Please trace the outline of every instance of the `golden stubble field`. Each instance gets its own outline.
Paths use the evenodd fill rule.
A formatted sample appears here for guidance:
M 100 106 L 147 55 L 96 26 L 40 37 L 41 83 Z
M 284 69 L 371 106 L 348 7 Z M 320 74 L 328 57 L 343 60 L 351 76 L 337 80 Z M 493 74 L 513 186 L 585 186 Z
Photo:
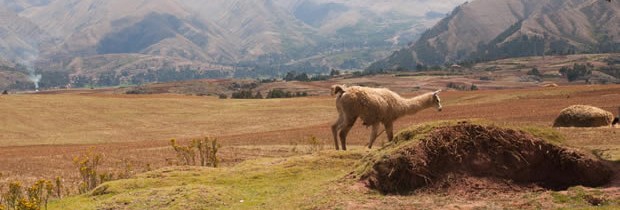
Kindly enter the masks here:
M 123 95 L 92 93 L 82 91 L 59 94 L 20 94 L 0 96 L 0 183 L 16 180 L 28 183 L 39 178 L 51 179 L 59 175 L 69 184 L 77 182 L 78 172 L 71 159 L 91 149 L 104 154 L 104 170 L 121 170 L 130 163 L 132 174 L 169 165 L 175 155 L 168 143 L 172 137 L 183 141 L 193 138 L 217 137 L 222 145 L 221 156 L 224 165 L 230 165 L 249 159 L 261 157 L 283 157 L 303 153 L 304 146 L 312 136 L 317 137 L 325 149 L 333 149 L 333 143 L 329 126 L 336 117 L 334 99 L 329 96 L 320 96 L 290 99 L 239 100 L 177 95 Z M 603 108 L 617 115 L 620 104 L 620 85 L 590 86 L 567 86 L 552 88 L 536 88 L 505 90 L 457 91 L 446 91 L 441 94 L 444 109 L 441 113 L 431 109 L 398 120 L 395 126 L 397 130 L 418 123 L 428 121 L 460 119 L 486 119 L 501 125 L 542 126 L 549 127 L 561 109 L 574 104 L 587 104 Z M 620 161 L 620 128 L 592 128 L 588 129 L 566 128 L 557 130 L 565 136 L 569 145 L 579 148 L 599 151 L 607 160 Z M 364 145 L 367 141 L 369 131 L 358 122 L 351 132 L 348 144 Z M 386 140 L 383 134 L 375 144 L 377 149 Z M 417 95 L 422 92 L 408 92 L 405 96 Z

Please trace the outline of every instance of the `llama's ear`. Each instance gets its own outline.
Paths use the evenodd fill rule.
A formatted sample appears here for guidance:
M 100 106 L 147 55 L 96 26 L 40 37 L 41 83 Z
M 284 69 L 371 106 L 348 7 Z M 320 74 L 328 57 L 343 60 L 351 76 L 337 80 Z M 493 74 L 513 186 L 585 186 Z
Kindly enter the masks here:
M 338 94 L 344 92 L 344 87 L 346 86 L 342 85 L 332 85 L 331 90 L 331 95 L 333 96 Z
M 441 90 L 443 89 L 439 89 L 434 92 L 435 95 L 443 91 Z

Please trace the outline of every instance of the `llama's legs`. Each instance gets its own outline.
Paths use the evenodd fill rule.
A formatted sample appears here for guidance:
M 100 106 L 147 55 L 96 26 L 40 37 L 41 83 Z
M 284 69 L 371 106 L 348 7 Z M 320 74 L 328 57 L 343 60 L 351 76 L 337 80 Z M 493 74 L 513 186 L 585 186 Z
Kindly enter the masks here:
M 384 123 L 384 125 L 388 141 L 392 141 L 393 139 L 393 123 L 389 122 L 391 123 Z
M 348 133 L 354 124 L 357 118 L 357 115 L 356 117 L 350 118 L 346 118 L 339 128 L 340 132 L 339 135 L 341 143 L 342 149 L 345 150 L 346 150 L 346 138 L 348 134 Z
M 343 114 L 339 114 L 339 116 L 337 120 L 331 127 L 336 150 L 339 150 L 339 146 L 337 134 L 339 129 L 343 123 L 344 119 L 345 118 L 341 115 Z
M 373 125 L 372 124 L 372 128 L 370 136 L 368 148 L 371 149 L 372 146 L 377 137 L 377 133 L 379 125 L 378 123 Z

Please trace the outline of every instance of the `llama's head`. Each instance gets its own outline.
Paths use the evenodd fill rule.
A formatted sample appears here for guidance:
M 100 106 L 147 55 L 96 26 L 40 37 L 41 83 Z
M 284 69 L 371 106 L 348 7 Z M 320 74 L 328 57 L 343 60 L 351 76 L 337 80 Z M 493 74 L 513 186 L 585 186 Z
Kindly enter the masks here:
M 439 93 L 443 90 L 439 89 L 441 90 L 438 90 L 434 92 L 433 91 L 432 101 L 433 103 L 436 107 L 438 111 L 442 111 L 441 98 L 440 100 Z

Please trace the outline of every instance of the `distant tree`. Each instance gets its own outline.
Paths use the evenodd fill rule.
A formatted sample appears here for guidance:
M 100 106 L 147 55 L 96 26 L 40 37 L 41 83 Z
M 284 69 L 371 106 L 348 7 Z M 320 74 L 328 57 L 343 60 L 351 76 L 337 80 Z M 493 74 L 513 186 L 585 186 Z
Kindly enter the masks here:
M 469 60 L 467 61 L 463 61 L 459 63 L 458 64 L 458 65 L 463 67 L 466 68 L 471 68 L 476 64 L 475 61 Z
M 562 74 L 565 75 L 568 81 L 571 82 L 575 81 L 579 79 L 583 79 L 587 81 L 592 73 L 592 65 L 590 64 L 578 64 L 574 63 L 573 68 L 567 67 L 563 67 L 558 71 Z
M 301 81 L 310 81 L 310 79 L 308 75 L 306 74 L 308 73 L 302 73 L 298 75 L 296 75 L 294 80 Z
M 254 96 L 252 92 L 252 90 L 239 90 L 241 91 L 234 92 L 231 97 L 231 98 L 238 99 L 250 99 L 254 98 Z
M 270 90 L 267 94 L 267 98 L 284 98 L 285 96 L 285 92 L 283 90 L 279 89 L 274 89 Z
M 256 99 L 263 99 L 263 96 L 260 91 L 257 91 L 256 95 L 253 97 Z
M 565 75 L 566 75 L 569 69 L 569 67 L 563 66 L 565 67 L 561 67 L 559 71 L 560 74 Z
M 300 97 L 304 97 L 308 96 L 308 93 L 304 91 L 305 92 L 297 92 L 285 91 L 281 89 L 271 89 L 267 94 L 266 98 L 270 99 L 271 98 L 285 98 Z
M 330 76 L 333 77 L 338 76 L 342 73 L 341 72 L 337 70 L 332 68 L 330 72 Z
M 284 78 L 285 81 L 291 81 L 295 80 L 295 76 L 296 76 L 294 72 L 287 72 L 286 76 Z
M 318 81 L 327 80 L 331 77 L 327 75 L 318 74 L 320 75 L 316 75 L 309 79 L 312 81 Z
M 536 67 L 532 68 L 529 72 L 528 70 L 527 75 L 539 76 L 543 76 L 542 75 L 539 70 Z
M 425 65 L 418 63 L 416 65 L 416 69 L 419 71 L 424 71 L 428 70 L 429 67 Z

